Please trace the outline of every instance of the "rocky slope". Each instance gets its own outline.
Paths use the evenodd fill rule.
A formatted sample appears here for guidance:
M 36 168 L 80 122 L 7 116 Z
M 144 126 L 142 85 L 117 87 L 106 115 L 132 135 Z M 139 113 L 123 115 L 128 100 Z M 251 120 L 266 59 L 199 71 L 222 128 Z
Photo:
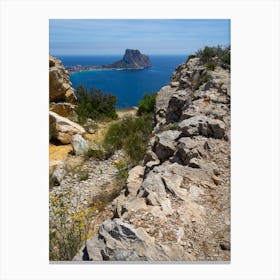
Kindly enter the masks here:
M 154 136 L 150 141 L 150 145 L 142 165 L 137 166 L 130 170 L 125 189 L 121 193 L 112 203 L 113 216 L 102 223 L 99 228 L 98 233 L 86 241 L 86 245 L 77 253 L 74 260 L 113 261 L 195 261 L 216 260 L 223 261 L 230 260 L 230 71 L 217 65 L 214 71 L 207 70 L 199 58 L 193 58 L 182 64 L 174 71 L 170 84 L 162 88 L 157 94 Z

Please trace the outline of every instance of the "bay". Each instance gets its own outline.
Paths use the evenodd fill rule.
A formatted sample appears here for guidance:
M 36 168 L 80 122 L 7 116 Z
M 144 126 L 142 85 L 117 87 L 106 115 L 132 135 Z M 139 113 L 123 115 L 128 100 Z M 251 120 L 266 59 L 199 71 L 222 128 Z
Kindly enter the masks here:
M 117 108 L 126 108 L 135 106 L 145 93 L 159 92 L 160 88 L 166 85 L 170 82 L 170 78 L 173 72 L 178 65 L 186 61 L 187 56 L 177 55 L 151 55 L 149 56 L 153 66 L 142 70 L 93 70 L 81 72 L 71 73 L 70 78 L 73 87 L 76 89 L 78 85 L 83 84 L 88 89 L 92 87 L 100 89 L 104 92 L 116 95 L 118 99 Z M 90 65 L 99 65 L 111 63 L 119 60 L 123 57 L 114 55 L 108 55 L 104 56 L 57 56 L 65 66 L 74 66 L 79 64 L 83 66 Z

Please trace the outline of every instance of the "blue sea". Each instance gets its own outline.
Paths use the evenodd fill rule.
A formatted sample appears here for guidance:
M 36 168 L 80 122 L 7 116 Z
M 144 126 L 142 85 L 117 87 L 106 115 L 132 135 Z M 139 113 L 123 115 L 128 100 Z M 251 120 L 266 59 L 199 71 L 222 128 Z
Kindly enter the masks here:
M 142 70 L 93 70 L 73 73 L 70 75 L 70 79 L 74 88 L 76 89 L 78 85 L 83 84 L 88 89 L 92 87 L 100 89 L 104 92 L 116 95 L 118 99 L 117 108 L 126 108 L 135 106 L 145 93 L 151 93 L 159 91 L 161 87 L 168 84 L 171 76 L 176 67 L 187 59 L 187 56 L 177 55 L 151 55 L 149 56 L 153 66 Z M 119 60 L 123 57 L 121 56 L 106 55 L 108 56 L 57 56 L 65 66 L 74 66 L 79 64 L 83 66 L 108 64 Z

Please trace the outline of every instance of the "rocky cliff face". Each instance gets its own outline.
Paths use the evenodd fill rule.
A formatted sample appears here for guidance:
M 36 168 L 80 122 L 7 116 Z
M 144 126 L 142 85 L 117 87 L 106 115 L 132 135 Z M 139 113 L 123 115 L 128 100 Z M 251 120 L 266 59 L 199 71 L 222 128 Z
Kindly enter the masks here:
M 225 261 L 230 259 L 230 74 L 229 70 L 217 66 L 214 71 L 207 70 L 205 65 L 197 58 L 193 58 L 178 67 L 173 74 L 170 84 L 162 88 L 157 94 L 154 136 L 150 141 L 150 145 L 145 157 L 143 165 L 134 167 L 129 173 L 126 188 L 113 202 L 114 216 L 102 223 L 97 234 L 87 240 L 86 244 L 73 260 L 96 260 L 131 261 L 197 261 L 214 260 Z
M 66 102 L 73 103 L 76 101 L 76 97 L 74 93 L 74 89 L 70 86 L 72 85 L 69 78 L 69 74 L 62 64 L 61 61 L 54 57 L 50 55 L 49 56 L 49 84 L 50 102 Z
M 153 66 L 148 56 L 141 54 L 142 53 L 138 50 L 126 49 L 125 53 L 122 59 L 122 60 L 116 62 L 112 64 L 106 65 L 104 67 L 111 68 L 137 69 L 141 69 Z
M 75 105 L 76 97 L 70 81 L 69 74 L 65 69 L 61 61 L 54 57 L 49 55 L 49 107 L 50 113 L 49 117 L 50 133 L 50 139 L 54 140 L 58 140 L 61 144 L 69 144 L 71 141 L 71 137 L 75 134 L 84 134 L 85 130 L 77 124 L 69 120 L 68 118 L 75 118 Z

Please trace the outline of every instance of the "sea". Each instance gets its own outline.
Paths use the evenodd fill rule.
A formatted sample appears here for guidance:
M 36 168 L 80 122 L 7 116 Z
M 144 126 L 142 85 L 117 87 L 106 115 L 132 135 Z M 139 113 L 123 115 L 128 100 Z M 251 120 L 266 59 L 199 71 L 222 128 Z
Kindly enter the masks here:
M 129 108 L 137 105 L 145 93 L 153 93 L 158 92 L 161 88 L 169 83 L 173 72 L 178 65 L 186 61 L 187 55 L 151 55 L 149 56 L 153 66 L 142 70 L 107 70 L 94 70 L 72 73 L 70 74 L 70 78 L 73 88 L 76 89 L 78 85 L 83 84 L 88 90 L 92 87 L 102 90 L 102 92 L 111 94 L 117 96 L 117 108 Z M 109 64 L 122 59 L 122 56 L 111 55 L 101 56 L 72 56 L 68 55 L 66 56 L 57 56 L 62 62 L 64 66 L 70 66 L 81 65 L 83 66 Z

